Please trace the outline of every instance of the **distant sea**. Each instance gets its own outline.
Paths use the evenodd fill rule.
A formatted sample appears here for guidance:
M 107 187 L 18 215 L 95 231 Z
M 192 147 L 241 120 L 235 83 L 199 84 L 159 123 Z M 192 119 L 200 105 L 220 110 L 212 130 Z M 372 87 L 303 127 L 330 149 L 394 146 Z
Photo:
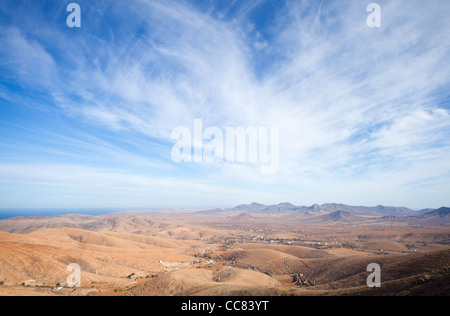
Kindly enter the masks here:
M 126 211 L 125 209 L 93 209 L 95 210 L 89 209 L 65 209 L 51 210 L 47 209 L 43 210 L 36 209 L 30 210 L 0 210 L 0 220 L 16 217 L 29 216 L 51 216 L 71 214 L 89 215 L 93 215 L 93 216 L 106 214 L 115 212 Z

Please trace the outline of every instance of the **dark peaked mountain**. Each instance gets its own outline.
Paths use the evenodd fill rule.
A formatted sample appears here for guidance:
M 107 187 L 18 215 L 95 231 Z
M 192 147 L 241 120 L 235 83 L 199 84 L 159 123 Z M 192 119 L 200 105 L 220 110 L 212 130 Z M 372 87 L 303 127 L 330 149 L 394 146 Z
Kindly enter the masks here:
M 381 205 L 373 207 L 361 206 L 353 206 L 342 204 L 332 203 L 328 203 L 321 205 L 315 204 L 311 206 L 297 206 L 286 202 L 275 205 L 265 205 L 257 203 L 239 205 L 232 209 L 237 211 L 271 213 L 297 212 L 307 215 L 312 215 L 336 212 L 345 212 L 350 214 L 361 215 L 384 216 L 417 215 L 417 213 L 405 207 L 397 207 L 383 206 Z
M 428 208 L 424 209 L 417 211 L 417 214 L 422 214 L 436 210 L 436 209 L 431 208 Z
M 239 205 L 231 210 L 247 214 L 282 214 L 284 213 L 314 218 L 329 222 L 345 222 L 360 221 L 366 216 L 380 217 L 380 220 L 392 222 L 401 222 L 408 223 L 412 225 L 439 226 L 450 224 L 450 208 L 446 207 L 442 207 L 438 209 L 425 209 L 421 211 L 414 211 L 405 207 L 396 207 L 379 205 L 374 207 L 360 206 L 355 206 L 333 203 L 327 203 L 322 205 L 316 204 L 309 206 L 297 206 L 287 202 L 274 205 L 267 205 L 256 203 Z
M 342 211 L 337 211 L 335 212 L 334 212 L 321 216 L 321 220 L 322 219 L 326 221 L 340 221 L 353 220 L 359 217 L 356 215 L 354 215 L 348 212 Z
M 364 215 L 382 216 L 391 215 L 413 215 L 415 212 L 405 207 L 397 207 L 385 206 L 379 205 L 374 207 L 358 206 L 351 206 L 343 204 L 328 203 L 323 205 L 322 204 L 322 208 L 327 211 L 343 211 L 348 212 L 353 214 Z
M 431 211 L 427 212 L 422 215 L 422 217 L 439 216 L 440 218 L 444 218 L 450 216 L 450 208 L 446 207 L 441 207 L 441 208 Z
M 302 210 L 301 207 L 296 206 L 290 203 L 286 203 L 288 202 L 284 203 L 281 203 L 276 205 L 272 205 L 268 206 L 261 211 L 264 213 L 275 213 L 294 212 L 300 211 Z
M 254 202 L 255 203 L 249 204 L 245 204 L 239 205 L 233 208 L 234 211 L 242 211 L 255 212 L 263 210 L 265 207 L 266 209 L 266 205 Z
M 446 207 L 441 207 L 441 208 L 431 211 L 425 213 L 418 216 L 416 216 L 418 222 L 422 224 L 431 225 L 446 225 L 450 224 L 450 208 Z

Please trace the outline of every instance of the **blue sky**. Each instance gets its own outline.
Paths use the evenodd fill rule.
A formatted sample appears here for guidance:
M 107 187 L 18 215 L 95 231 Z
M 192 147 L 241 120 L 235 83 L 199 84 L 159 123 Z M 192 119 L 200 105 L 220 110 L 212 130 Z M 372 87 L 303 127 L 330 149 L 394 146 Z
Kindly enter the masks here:
M 450 2 L 439 0 L 422 1 L 410 0 L 380 1 L 382 22 L 381 28 L 369 28 L 366 23 L 368 1 L 358 0 L 339 1 L 199 0 L 192 1 L 148 0 L 93 0 L 87 1 L 1 0 L 0 6 L 0 209 L 47 208 L 102 208 L 221 207 L 256 201 L 269 204 L 288 201 L 300 205 L 335 202 L 357 205 L 390 205 L 420 208 L 450 205 L 450 113 Z M 225 127 L 280 127 L 280 167 L 276 174 L 262 174 L 258 165 L 231 163 L 174 163 L 171 158 L 171 131 L 180 126 L 193 128 L 194 119 L 202 119 L 205 126 Z M 82 28 L 68 28 L 66 7 L 73 1 L 81 6 Z

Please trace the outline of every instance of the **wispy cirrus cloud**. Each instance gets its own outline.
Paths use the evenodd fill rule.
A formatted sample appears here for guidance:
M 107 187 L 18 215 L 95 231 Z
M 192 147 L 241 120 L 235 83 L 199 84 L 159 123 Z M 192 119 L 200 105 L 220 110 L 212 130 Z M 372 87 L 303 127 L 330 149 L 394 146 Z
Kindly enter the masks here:
M 41 21 L 41 30 L 30 29 L 33 20 L 23 24 L 11 22 L 1 36 L 3 57 L 2 94 L 13 94 L 15 84 L 47 94 L 50 109 L 73 126 L 97 137 L 87 138 L 63 128 L 44 136 L 56 140 L 66 137 L 73 146 L 78 138 L 83 145 L 70 147 L 41 141 L 35 146 L 86 157 L 111 157 L 124 175 L 147 174 L 152 177 L 182 182 L 177 191 L 192 182 L 203 188 L 214 186 L 223 191 L 230 187 L 233 202 L 239 203 L 251 196 L 260 201 L 267 197 L 296 203 L 339 202 L 366 204 L 375 200 L 372 196 L 375 192 L 378 203 L 423 207 L 437 198 L 418 198 L 417 192 L 443 191 L 449 184 L 450 166 L 445 162 L 450 152 L 449 134 L 450 128 L 448 96 L 450 44 L 447 33 L 450 23 L 446 15 L 450 5 L 441 1 L 379 1 L 382 8 L 382 28 L 376 29 L 366 27 L 367 3 L 359 1 L 340 2 L 276 1 L 229 2 L 155 1 L 134 0 L 125 2 L 79 3 L 83 9 L 83 27 L 78 31 L 55 27 L 55 17 L 47 24 L 42 22 L 45 16 L 61 14 L 61 6 L 56 4 L 49 14 L 36 5 L 35 21 Z M 225 127 L 271 126 L 280 127 L 280 171 L 270 177 L 260 174 L 257 166 L 241 164 L 177 165 L 170 161 L 171 131 L 178 126 L 192 127 L 195 118 L 200 118 L 209 126 Z M 74 160 L 70 163 L 79 164 L 81 173 L 89 160 Z M 398 198 L 383 191 L 383 187 L 399 193 Z M 188 206 L 193 201 L 185 191 L 183 199 Z M 94 163 L 99 173 L 112 171 Z M 236 182 L 242 193 L 249 188 L 248 196 L 235 190 Z M 450 202 L 441 195 L 441 205 Z M 27 140 L 15 139 L 25 145 Z

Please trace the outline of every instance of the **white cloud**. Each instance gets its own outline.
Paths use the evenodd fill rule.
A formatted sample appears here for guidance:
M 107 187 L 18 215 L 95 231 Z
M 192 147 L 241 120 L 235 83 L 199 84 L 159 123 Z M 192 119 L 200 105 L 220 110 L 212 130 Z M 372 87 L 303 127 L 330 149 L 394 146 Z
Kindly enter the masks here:
M 179 125 L 192 128 L 194 119 L 201 118 L 207 127 L 280 127 L 280 173 L 269 177 L 260 174 L 255 166 L 226 164 L 177 166 L 188 169 L 188 175 L 180 180 L 171 172 L 168 182 L 187 184 L 192 171 L 214 188 L 199 185 L 196 192 L 224 191 L 238 183 L 270 192 L 276 186 L 278 191 L 274 195 L 286 201 L 304 196 L 325 197 L 323 202 L 331 202 L 340 195 L 349 197 L 359 195 L 369 199 L 370 191 L 377 192 L 382 200 L 383 185 L 397 179 L 390 187 L 405 196 L 416 190 L 412 184 L 427 178 L 425 171 L 438 165 L 439 174 L 449 174 L 450 168 L 444 161 L 448 156 L 449 112 L 442 104 L 442 93 L 449 85 L 450 64 L 446 62 L 450 55 L 450 44 L 445 40 L 450 24 L 447 14 L 450 4 L 437 1 L 398 1 L 382 2 L 382 28 L 372 29 L 365 24 L 368 13 L 364 4 L 353 1 L 343 3 L 339 1 L 320 5 L 310 1 L 287 1 L 284 9 L 280 11 L 264 38 L 254 35 L 258 26 L 249 21 L 249 13 L 263 2 L 258 1 L 246 2 L 232 20 L 227 17 L 237 3 L 233 2 L 219 18 L 210 2 L 211 10 L 201 11 L 186 2 L 135 0 L 132 5 L 114 2 L 108 12 L 121 15 L 128 23 L 120 26 L 120 31 L 107 42 L 100 35 L 80 37 L 76 48 L 67 34 L 60 34 L 61 47 L 69 47 L 72 70 L 64 70 L 38 42 L 29 39 L 17 30 L 11 29 L 3 36 L 11 49 L 10 59 L 15 60 L 16 72 L 25 76 L 25 65 L 33 73 L 43 71 L 47 79 L 33 84 L 47 86 L 62 111 L 72 118 L 115 132 L 130 132 L 164 143 L 170 157 L 170 132 Z M 260 53 L 268 62 L 259 70 L 255 58 Z M 123 154 L 120 149 L 101 144 L 119 157 Z M 130 170 L 130 178 L 137 187 L 141 180 L 134 178 Z M 164 145 L 155 150 L 163 157 Z M 98 56 L 91 60 L 91 51 L 98 51 Z M 133 34 L 136 28 L 142 29 L 142 34 Z M 133 161 L 140 161 L 135 153 Z M 440 185 L 448 188 L 448 181 Z M 119 179 L 124 177 L 111 173 Z
M 17 27 L 2 27 L 2 32 L 0 32 L 0 41 L 2 44 L 0 50 L 0 66 L 6 68 L 12 69 L 15 77 L 25 84 L 29 84 L 41 86 L 52 86 L 52 82 L 55 78 L 57 64 L 52 57 L 41 44 L 34 40 L 28 39 Z

